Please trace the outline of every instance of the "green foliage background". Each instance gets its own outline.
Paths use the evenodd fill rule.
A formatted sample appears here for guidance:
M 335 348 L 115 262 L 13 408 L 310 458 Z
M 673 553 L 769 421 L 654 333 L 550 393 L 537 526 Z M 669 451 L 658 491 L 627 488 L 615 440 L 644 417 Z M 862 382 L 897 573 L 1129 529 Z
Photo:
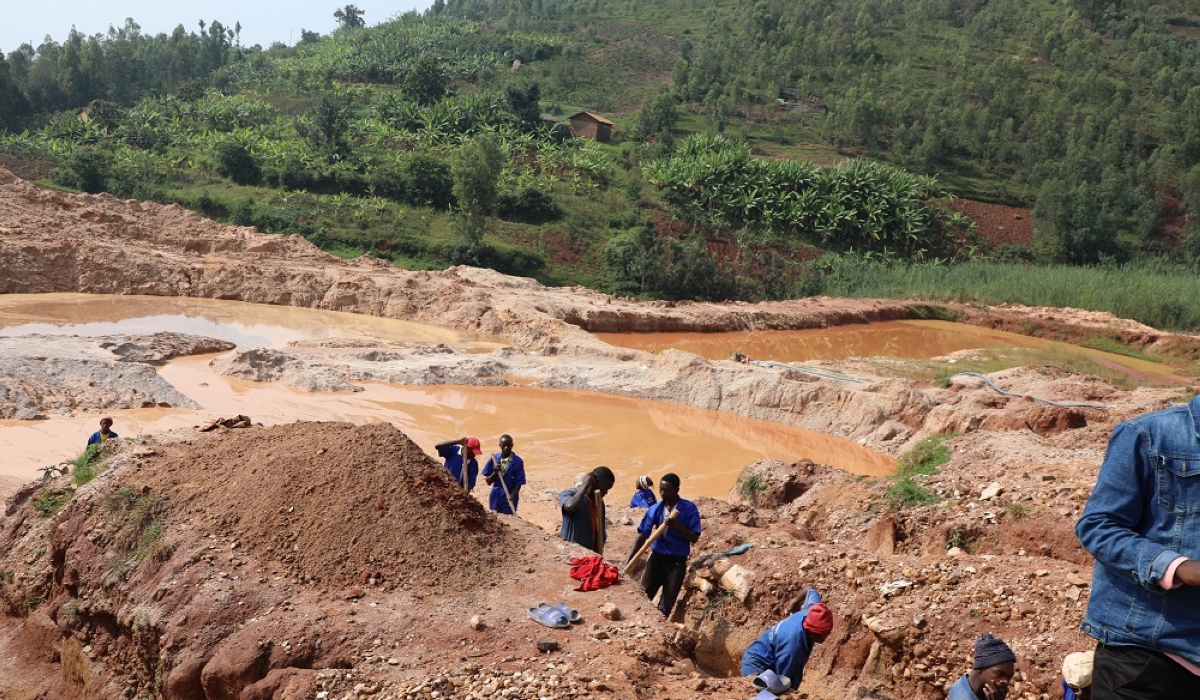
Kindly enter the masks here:
M 557 284 L 581 284 L 624 293 L 670 298 L 779 298 L 825 293 L 1015 301 L 1100 308 L 1166 327 L 1200 328 L 1194 269 L 1200 249 L 1200 15 L 1187 0 L 655 0 L 440 0 L 423 16 L 411 12 L 368 27 L 348 21 L 328 37 L 306 31 L 297 46 L 243 47 L 238 26 L 201 22 L 199 30 L 146 36 L 132 20 L 108 33 L 21 46 L 0 58 L 0 154 L 11 164 L 42 164 L 56 186 L 181 204 L 211 217 L 272 232 L 297 233 L 339 256 L 374 255 L 414 269 L 467 261 Z M 989 251 L 951 204 L 953 196 L 1032 206 L 1036 239 L 1029 249 Z M 602 145 L 549 125 L 583 109 L 614 120 L 618 141 Z M 494 145 L 499 167 L 465 168 L 464 153 L 481 138 Z M 805 108 L 780 108 L 784 96 Z

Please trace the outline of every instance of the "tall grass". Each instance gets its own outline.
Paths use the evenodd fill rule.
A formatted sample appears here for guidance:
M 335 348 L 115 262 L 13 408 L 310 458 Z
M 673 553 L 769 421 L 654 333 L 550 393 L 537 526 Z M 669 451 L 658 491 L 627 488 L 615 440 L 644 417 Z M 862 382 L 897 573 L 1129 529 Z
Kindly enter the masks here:
M 852 297 L 918 298 L 990 303 L 1017 303 L 1032 306 L 1068 307 L 1109 312 L 1159 329 L 1190 332 L 1200 331 L 1200 272 L 1194 268 L 1151 262 L 1135 262 L 1117 266 L 1095 267 L 1033 266 L 978 262 L 955 265 L 902 265 L 884 266 L 845 260 L 827 269 L 819 285 L 822 294 Z

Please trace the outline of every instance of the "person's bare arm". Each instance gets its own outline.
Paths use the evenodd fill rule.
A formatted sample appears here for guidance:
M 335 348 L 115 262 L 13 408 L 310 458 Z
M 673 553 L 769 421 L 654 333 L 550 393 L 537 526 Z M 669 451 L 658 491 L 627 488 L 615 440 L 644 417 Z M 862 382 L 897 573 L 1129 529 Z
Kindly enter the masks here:
M 439 451 L 453 445 L 459 445 L 466 446 L 467 440 L 466 436 L 461 438 L 453 439 L 440 442 L 435 445 L 435 449 Z
M 575 513 L 582 507 L 586 507 L 589 495 L 595 480 L 595 476 L 589 473 L 578 488 L 575 494 L 568 499 L 562 506 L 563 513 Z

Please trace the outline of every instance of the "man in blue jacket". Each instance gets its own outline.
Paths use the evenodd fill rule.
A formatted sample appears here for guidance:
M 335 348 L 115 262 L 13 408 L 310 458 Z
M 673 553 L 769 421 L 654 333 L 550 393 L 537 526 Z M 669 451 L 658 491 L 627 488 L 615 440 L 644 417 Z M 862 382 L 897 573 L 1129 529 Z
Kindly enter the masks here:
M 649 559 L 642 577 L 642 584 L 651 600 L 661 591 L 659 610 L 669 617 L 684 582 L 691 545 L 698 541 L 701 533 L 701 516 L 694 503 L 679 497 L 681 480 L 676 474 L 670 473 L 663 476 L 659 484 L 662 500 L 649 508 L 638 527 L 638 534 L 626 559 L 626 566 L 654 531 L 665 522 L 667 526 L 661 535 L 651 543 Z
M 463 437 L 458 439 L 444 441 L 434 445 L 438 455 L 443 458 L 445 467 L 456 481 L 468 491 L 472 491 L 476 484 L 479 469 L 477 458 L 482 452 L 480 441 L 475 437 Z
M 1096 558 L 1087 612 L 1081 624 L 1082 631 L 1098 640 L 1092 676 L 1092 697 L 1108 700 L 1192 700 L 1200 696 L 1200 415 L 1199 396 L 1185 405 L 1150 413 L 1118 424 L 1112 432 L 1096 485 L 1075 528 L 1082 546 Z
M 505 433 L 499 439 L 500 452 L 489 457 L 482 471 L 486 483 L 492 486 L 489 495 L 489 508 L 495 512 L 514 515 L 519 503 L 520 488 L 527 482 L 522 458 L 513 452 L 513 438 Z
M 767 670 L 788 678 L 792 690 L 798 688 L 802 680 L 803 672 L 815 645 L 824 642 L 833 629 L 833 614 L 821 600 L 819 593 L 810 587 L 804 596 L 794 599 L 788 609 L 795 612 L 767 630 L 747 648 L 741 659 L 741 673 L 747 676 L 756 676 Z

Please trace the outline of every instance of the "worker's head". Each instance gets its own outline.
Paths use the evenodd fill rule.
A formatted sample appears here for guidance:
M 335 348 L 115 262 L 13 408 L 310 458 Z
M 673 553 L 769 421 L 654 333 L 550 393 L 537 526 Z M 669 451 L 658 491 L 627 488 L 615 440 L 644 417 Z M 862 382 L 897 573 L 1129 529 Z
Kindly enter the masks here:
M 102 432 L 109 432 L 113 424 L 113 420 L 110 416 L 105 416 L 100 419 L 100 428 Z
M 506 433 L 500 436 L 498 443 L 502 457 L 508 457 L 512 453 L 514 441 L 512 437 Z
M 479 456 L 482 452 L 481 443 L 477 437 L 468 437 L 466 440 L 466 446 L 470 453 L 467 457 Z
M 637 483 L 637 488 L 640 490 L 651 490 L 653 487 L 653 481 L 649 475 L 643 475 L 638 478 Z
M 611 469 L 606 466 L 599 466 L 592 470 L 592 475 L 595 477 L 594 482 L 594 487 L 603 497 L 615 484 L 615 476 Z
M 681 481 L 679 477 L 673 473 L 668 473 L 662 477 L 659 483 L 659 489 L 663 502 L 668 505 L 673 505 L 678 501 Z
M 993 636 L 989 633 L 985 633 L 976 643 L 974 654 L 973 670 L 977 673 L 984 684 L 993 688 L 1006 690 L 1015 673 L 1016 657 L 1010 647 L 1002 640 Z
M 833 629 L 833 616 L 831 611 L 823 602 L 818 602 L 810 606 L 802 624 L 812 643 L 819 644 L 825 641 Z

